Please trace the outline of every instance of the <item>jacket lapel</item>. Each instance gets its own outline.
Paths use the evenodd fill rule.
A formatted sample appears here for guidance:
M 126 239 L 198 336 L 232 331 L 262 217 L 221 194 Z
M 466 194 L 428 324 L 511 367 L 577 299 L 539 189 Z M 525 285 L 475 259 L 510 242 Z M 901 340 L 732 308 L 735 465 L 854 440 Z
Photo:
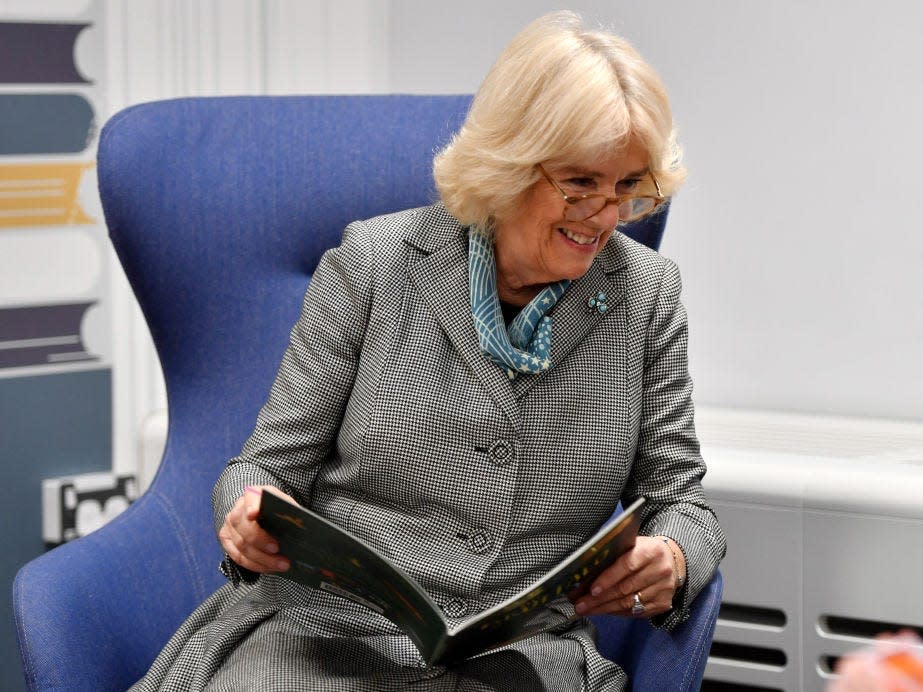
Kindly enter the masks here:
M 434 314 L 463 361 L 469 366 L 515 427 L 520 425 L 521 416 L 518 402 L 551 371 L 533 375 L 520 376 L 511 382 L 501 368 L 497 367 L 481 350 L 471 316 L 468 289 L 468 252 L 467 231 L 437 203 L 407 235 L 405 242 L 419 252 L 419 257 L 411 261 L 410 275 L 417 289 Z M 603 319 L 617 319 L 626 291 L 621 271 L 627 265 L 622 236 L 616 232 L 583 277 L 574 281 L 553 309 L 552 362 L 558 365 Z M 606 310 L 602 312 L 588 305 L 588 299 L 605 293 Z
M 571 283 L 566 292 L 557 303 L 551 313 L 553 320 L 551 352 L 553 364 L 551 370 L 532 376 L 518 377 L 513 385 L 516 398 L 521 399 L 540 381 L 570 354 L 602 320 L 615 318 L 625 297 L 625 289 L 620 272 L 626 265 L 624 252 L 618 235 L 614 234 L 607 247 L 594 261 L 585 275 Z M 600 293 L 604 294 L 606 309 L 602 311 L 588 305 L 588 299 L 597 297 Z
M 520 423 L 520 411 L 510 383 L 504 372 L 486 357 L 481 350 L 471 314 L 468 290 L 468 246 L 466 230 L 442 209 L 443 218 L 418 224 L 408 235 L 404 242 L 420 251 L 420 256 L 411 261 L 410 274 L 412 281 L 461 357 L 507 416 L 516 428 Z

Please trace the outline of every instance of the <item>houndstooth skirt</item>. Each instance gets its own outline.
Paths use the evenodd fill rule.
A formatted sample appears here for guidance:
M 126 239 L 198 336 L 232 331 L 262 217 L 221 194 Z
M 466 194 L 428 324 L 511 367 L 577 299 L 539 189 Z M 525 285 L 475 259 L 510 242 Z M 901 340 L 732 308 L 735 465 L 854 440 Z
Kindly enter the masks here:
M 454 666 L 426 667 L 411 641 L 390 622 L 358 604 L 275 577 L 262 577 L 256 584 L 225 585 L 193 612 L 160 654 L 145 677 L 131 688 L 132 692 L 175 691 L 265 692 L 306 690 L 321 692 L 415 690 L 431 692 L 468 691 L 617 691 L 626 689 L 627 679 L 623 670 L 597 653 L 592 624 L 584 619 L 566 622 L 573 611 L 560 610 L 561 626 Z

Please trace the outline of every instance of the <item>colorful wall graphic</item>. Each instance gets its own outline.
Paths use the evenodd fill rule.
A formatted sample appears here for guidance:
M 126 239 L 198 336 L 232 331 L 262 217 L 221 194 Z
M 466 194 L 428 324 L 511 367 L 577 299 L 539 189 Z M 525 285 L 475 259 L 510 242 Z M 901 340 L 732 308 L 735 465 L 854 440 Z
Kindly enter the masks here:
M 85 170 L 92 167 L 92 163 L 23 164 L 0 165 L 0 227 L 44 226 L 66 224 L 88 224 L 94 222 L 80 206 L 78 195 L 81 179 Z
M 89 147 L 96 133 L 96 126 L 93 108 L 87 99 L 80 94 L 0 93 L 0 155 L 29 155 L 73 153 L 80 153 Z
M 98 359 L 94 355 L 87 353 L 81 339 L 80 326 L 85 312 L 94 302 L 51 305 L 30 307 L 0 308 L 0 368 L 75 362 Z
M 0 82 L 11 84 L 46 84 L 91 83 L 80 74 L 75 62 L 75 45 L 79 34 L 91 24 L 86 23 L 0 22 Z
M 112 470 L 111 333 L 107 263 L 108 242 L 96 192 L 94 159 L 97 134 L 105 107 L 105 93 L 99 79 L 105 75 L 104 0 L 56 0 L 42 3 L 15 1 L 0 3 L 0 466 L 3 476 L 3 500 L 0 504 L 0 590 L 9 595 L 14 575 L 22 565 L 43 552 L 41 503 L 43 479 Z M 0 689 L 16 691 L 24 688 L 9 599 L 0 600 Z

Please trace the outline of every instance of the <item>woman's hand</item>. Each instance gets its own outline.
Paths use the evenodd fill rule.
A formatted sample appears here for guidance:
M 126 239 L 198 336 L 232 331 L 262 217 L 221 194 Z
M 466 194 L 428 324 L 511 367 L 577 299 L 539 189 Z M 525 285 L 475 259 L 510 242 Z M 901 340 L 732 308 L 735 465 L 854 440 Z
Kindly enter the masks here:
M 294 499 L 271 486 L 255 486 L 240 496 L 227 516 L 218 534 L 220 543 L 230 558 L 237 564 L 251 571 L 259 573 L 283 572 L 289 569 L 290 563 L 288 559 L 278 554 L 279 548 L 278 543 L 255 521 L 259 511 L 260 493 L 256 490 L 270 489 L 279 495 L 297 504 Z
M 685 576 L 685 565 L 682 551 L 671 541 L 669 546 L 661 537 L 649 537 L 639 536 L 633 548 L 622 555 L 594 581 L 590 588 L 590 593 L 578 599 L 575 604 L 578 615 L 606 614 L 647 618 L 669 611 L 672 607 L 672 601 L 678 586 L 678 576 Z M 640 595 L 643 612 L 632 613 L 636 593 Z M 674 554 L 678 560 L 674 564 Z

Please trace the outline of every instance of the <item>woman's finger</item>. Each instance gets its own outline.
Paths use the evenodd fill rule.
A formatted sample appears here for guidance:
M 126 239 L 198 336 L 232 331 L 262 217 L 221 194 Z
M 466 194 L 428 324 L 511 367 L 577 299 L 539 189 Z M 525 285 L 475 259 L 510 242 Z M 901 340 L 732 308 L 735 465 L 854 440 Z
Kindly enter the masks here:
M 576 602 L 578 614 L 591 614 L 604 613 L 626 615 L 631 613 L 635 595 L 641 592 L 644 617 L 670 610 L 675 589 L 675 574 L 669 548 L 662 540 L 639 536 L 634 547 L 621 556 L 594 581 L 590 588 L 590 593 Z
M 249 543 L 238 533 L 233 525 L 226 523 L 219 532 L 219 539 L 222 546 L 234 562 L 252 571 L 263 572 L 283 571 L 289 565 L 286 559 L 281 556 L 263 551 Z
M 611 590 L 622 597 L 628 597 L 644 589 L 667 590 L 672 597 L 675 590 L 675 575 L 671 563 L 660 559 L 656 559 L 644 564 L 642 568 L 627 575 L 613 586 Z
M 644 607 L 642 616 L 647 617 L 668 611 L 672 606 L 674 592 L 672 580 L 665 577 L 653 566 L 631 576 L 631 590 L 624 591 L 614 588 L 599 591 L 579 599 L 575 605 L 579 614 L 584 615 L 599 614 L 632 615 L 635 594 L 640 594 L 641 602 Z
M 634 546 L 623 554 L 594 580 L 590 588 L 590 594 L 595 595 L 605 592 L 614 591 L 616 596 L 627 596 L 657 581 L 656 573 L 665 572 L 666 568 L 671 568 L 667 556 L 668 548 L 660 541 L 646 537 L 638 537 Z
M 256 572 L 274 572 L 288 570 L 290 562 L 284 557 L 278 554 L 278 544 L 256 521 L 259 503 L 253 503 L 246 493 L 236 503 L 228 514 L 224 524 L 219 532 L 219 540 L 231 559 L 243 567 Z

